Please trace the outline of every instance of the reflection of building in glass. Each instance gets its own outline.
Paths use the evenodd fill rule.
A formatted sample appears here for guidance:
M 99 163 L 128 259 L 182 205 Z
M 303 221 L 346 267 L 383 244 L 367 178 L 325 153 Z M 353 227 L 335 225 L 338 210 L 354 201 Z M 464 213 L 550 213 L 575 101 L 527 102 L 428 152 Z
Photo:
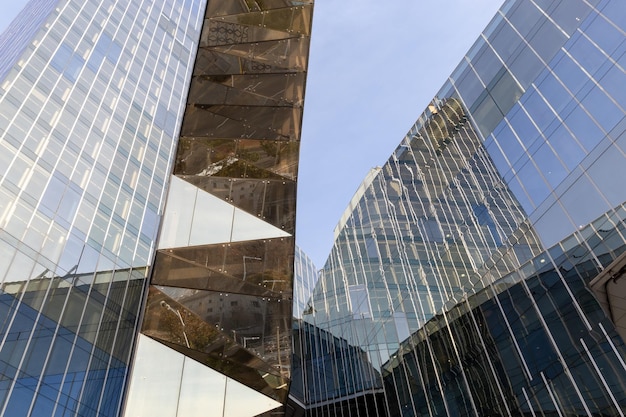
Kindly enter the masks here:
M 306 321 L 314 312 L 310 300 L 311 293 L 318 279 L 318 273 L 310 259 L 296 246 L 294 284 L 294 315 L 293 319 L 294 345 L 292 364 L 292 381 L 290 386 L 287 416 L 303 408 L 327 407 L 330 414 L 340 415 L 344 406 L 358 414 L 359 407 L 383 407 L 381 374 L 372 367 L 365 352 L 358 347 L 352 346 L 345 340 L 330 333 Z M 349 398 L 353 401 L 337 401 L 338 398 L 344 399 Z
M 336 228 L 336 242 L 303 313 L 298 337 L 301 380 L 292 393 L 293 403 L 310 415 L 434 416 L 541 415 L 625 415 L 626 409 L 625 289 L 620 276 L 624 273 L 626 242 L 626 149 L 625 42 L 626 27 L 622 3 L 618 0 L 545 2 L 508 0 L 384 166 L 371 171 Z M 336 382 L 344 378 L 352 389 L 337 390 Z
M 140 2 L 31 0 L 1 37 L 0 86 L 0 269 L 2 307 L 0 338 L 0 414 L 8 416 L 97 415 L 118 415 L 138 325 L 142 298 L 164 201 L 163 197 L 185 100 L 178 92 L 186 90 L 202 22 L 199 1 L 189 1 L 174 9 L 163 2 L 148 7 Z
M 501 184 L 501 179 L 457 99 L 433 103 L 434 112 L 421 127 L 415 128 L 397 150 L 390 161 L 377 171 L 354 205 L 353 210 L 338 226 L 336 242 L 312 301 L 316 313 L 315 323 L 367 350 L 373 363 L 380 367 L 398 347 L 398 343 L 420 328 L 451 299 L 485 285 L 474 265 L 482 265 L 506 238 L 524 225 L 524 213 L 509 190 Z M 533 235 L 516 245 L 517 256 L 527 256 L 536 245 Z M 333 308 L 317 308 L 318 302 L 331 304 Z M 331 284 L 336 291 L 328 291 Z
M 300 248 L 296 246 L 294 262 L 294 270 L 293 309 L 293 315 L 294 319 L 302 319 L 303 314 L 310 314 L 310 306 L 307 305 L 309 301 L 318 279 L 318 272 L 316 267 L 313 262 Z
M 124 1 L 30 0 L 0 39 L 0 320 L 0 416 L 190 416 L 209 409 L 212 415 L 239 416 L 282 410 L 290 381 L 296 173 L 313 1 L 138 0 Z

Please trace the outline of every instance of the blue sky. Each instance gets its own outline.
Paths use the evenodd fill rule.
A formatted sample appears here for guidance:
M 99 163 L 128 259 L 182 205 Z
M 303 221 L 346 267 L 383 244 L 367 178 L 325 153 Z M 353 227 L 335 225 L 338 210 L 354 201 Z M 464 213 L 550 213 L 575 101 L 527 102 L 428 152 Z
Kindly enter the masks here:
M 443 0 L 430 2 L 414 0 L 316 0 L 306 92 L 298 184 L 297 243 L 312 259 L 318 268 L 322 267 L 333 245 L 333 230 L 361 181 L 372 167 L 383 164 L 497 11 L 503 0 Z
M 29 0 L 0 0 L 2 4 L 1 3 L 0 24 L 0 34 L 3 33 L 6 28 L 19 12 L 26 4 Z

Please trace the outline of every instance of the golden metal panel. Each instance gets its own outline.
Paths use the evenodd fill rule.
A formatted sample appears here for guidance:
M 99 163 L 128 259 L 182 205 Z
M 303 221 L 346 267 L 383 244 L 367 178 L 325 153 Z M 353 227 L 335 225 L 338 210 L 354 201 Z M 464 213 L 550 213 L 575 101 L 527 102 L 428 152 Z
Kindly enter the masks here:
M 212 0 L 208 3 L 182 125 L 174 172 L 178 177 L 240 209 L 268 224 L 268 229 L 251 226 L 250 217 L 233 215 L 231 240 L 241 240 L 282 231 L 292 235 L 295 230 L 295 203 L 299 145 L 313 5 L 312 1 L 273 0 Z M 142 332 L 220 372 L 280 401 L 285 401 L 290 375 L 291 347 L 291 304 L 293 279 L 294 237 L 272 238 L 263 239 L 159 250 L 154 264 Z M 203 213 L 194 212 L 194 221 L 202 223 Z M 217 226 L 207 222 L 206 233 Z

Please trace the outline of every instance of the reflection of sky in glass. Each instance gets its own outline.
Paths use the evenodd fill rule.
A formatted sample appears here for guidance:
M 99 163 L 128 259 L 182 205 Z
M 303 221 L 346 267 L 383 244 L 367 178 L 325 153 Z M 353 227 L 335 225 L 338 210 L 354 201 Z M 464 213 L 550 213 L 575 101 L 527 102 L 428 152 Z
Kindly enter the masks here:
M 159 415 L 175 415 L 178 409 L 178 414 L 193 417 L 207 415 L 205 410 L 211 410 L 211 415 L 237 416 L 256 415 L 277 407 L 279 403 L 193 360 L 178 353 L 143 335 L 139 335 L 137 354 L 137 365 L 131 379 L 128 399 L 125 415 L 140 415 L 144 416 Z
M 24 7 L 28 2 L 28 0 L 13 0 L 2 5 L 2 13 L 0 13 L 0 34 L 2 34 L 17 15 Z

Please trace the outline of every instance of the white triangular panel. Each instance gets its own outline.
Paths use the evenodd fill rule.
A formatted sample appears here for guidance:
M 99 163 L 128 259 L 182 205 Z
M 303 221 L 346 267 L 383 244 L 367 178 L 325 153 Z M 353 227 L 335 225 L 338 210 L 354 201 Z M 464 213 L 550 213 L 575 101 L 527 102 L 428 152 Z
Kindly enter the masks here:
M 265 239 L 291 236 L 290 234 L 262 220 L 175 176 L 172 175 L 159 243 L 158 249 L 205 245 L 220 243 L 261 239 Z
M 252 417 L 281 406 L 282 404 L 232 379 L 228 378 L 226 386 L 226 394 L 223 417 Z
M 291 236 L 290 234 L 262 220 L 255 216 L 240 209 L 236 208 L 234 218 L 232 236 L 232 241 L 241 241 L 261 239 L 265 239 Z
M 159 240 L 158 249 L 181 247 L 220 243 L 230 241 L 235 207 L 211 194 L 175 176 L 172 176 L 166 206 L 161 233 Z
M 216 371 L 190 358 L 185 358 L 183 377 L 180 392 L 180 399 L 177 416 L 192 417 L 222 416 L 224 408 L 224 399 L 227 383 L 227 377 Z
M 203 245 L 227 242 L 230 240 L 232 228 L 235 207 L 225 201 L 203 190 L 198 189 L 191 232 L 189 242 L 189 246 Z
M 178 404 L 178 398 L 185 356 L 180 353 L 161 344 L 146 336 L 139 334 L 137 349 L 131 375 L 127 401 L 124 415 L 130 417 L 170 417 L 176 415 Z
M 233 417 L 255 416 L 278 407 L 280 403 L 154 340 L 140 333 L 138 340 L 136 355 L 131 374 L 128 395 L 124 413 L 125 417 L 169 417 L 173 416 L 198 417 L 214 416 Z
M 171 247 L 187 246 L 191 229 L 191 222 L 193 218 L 194 209 L 197 187 L 171 175 L 166 205 L 158 246 L 159 249 Z

